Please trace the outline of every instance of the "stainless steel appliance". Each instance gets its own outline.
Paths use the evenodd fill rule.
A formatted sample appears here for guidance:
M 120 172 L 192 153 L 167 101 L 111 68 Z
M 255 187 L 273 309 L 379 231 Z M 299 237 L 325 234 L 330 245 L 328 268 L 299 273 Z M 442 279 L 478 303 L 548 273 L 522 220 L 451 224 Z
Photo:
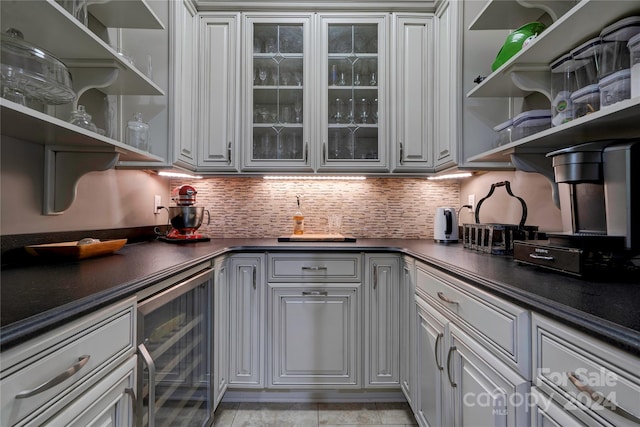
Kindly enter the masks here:
M 640 226 L 637 221 L 640 216 L 639 179 L 640 143 L 636 140 L 622 141 L 600 141 L 587 143 L 548 153 L 547 157 L 552 158 L 555 180 L 558 184 L 563 228 L 563 233 L 546 233 L 550 241 L 524 245 L 521 241 L 517 243 L 519 247 L 514 255 L 517 261 L 524 262 L 579 275 L 590 269 L 633 268 L 627 261 L 640 252 Z
M 434 241 L 438 243 L 454 243 L 458 242 L 458 237 L 459 235 L 457 214 L 455 208 L 451 207 L 437 207 L 434 219 Z
M 211 380 L 212 360 L 212 325 L 211 306 L 213 287 L 213 270 L 206 269 L 141 301 L 138 305 L 138 350 L 139 356 L 137 396 L 137 425 L 151 427 L 159 426 L 204 426 L 210 423 L 213 409 Z

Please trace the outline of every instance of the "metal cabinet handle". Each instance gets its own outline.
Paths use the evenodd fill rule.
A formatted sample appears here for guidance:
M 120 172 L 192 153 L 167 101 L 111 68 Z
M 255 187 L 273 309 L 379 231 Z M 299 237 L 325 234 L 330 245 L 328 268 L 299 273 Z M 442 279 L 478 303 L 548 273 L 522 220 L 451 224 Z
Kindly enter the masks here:
M 137 421 L 137 404 L 136 406 L 137 401 L 135 391 L 133 388 L 125 388 L 124 393 L 130 397 L 132 406 L 132 418 L 134 421 L 134 425 Z
M 90 355 L 84 355 L 79 357 L 77 362 L 63 372 L 59 374 L 40 385 L 31 390 L 22 391 L 15 396 L 16 399 L 21 399 L 30 397 L 46 391 L 56 386 L 69 378 L 75 374 L 86 365 L 90 358 Z
M 373 288 L 374 290 L 377 288 L 378 280 L 378 268 L 377 264 L 373 264 Z
M 257 288 L 257 265 L 253 265 L 252 273 L 253 289 L 256 290 Z
M 232 145 L 231 141 L 229 141 L 228 146 L 228 164 L 231 164 L 232 162 Z
M 404 146 L 403 142 L 400 142 L 400 160 L 400 165 L 403 165 L 404 159 Z
M 437 368 L 442 371 L 444 368 L 440 363 L 438 359 L 439 350 L 438 352 L 439 344 L 440 340 L 444 337 L 444 333 L 438 333 L 435 344 L 435 351 L 434 349 L 435 355 L 435 360 Z
M 138 347 L 138 351 L 144 361 L 147 365 L 149 374 L 148 376 L 149 380 L 149 385 L 148 389 L 149 393 L 148 398 L 148 427 L 155 427 L 155 381 L 156 371 L 155 364 L 149 352 L 144 344 L 140 344 Z
M 308 162 L 308 142 L 305 142 L 304 153 L 304 161 L 306 165 Z
M 553 261 L 555 258 L 552 256 L 547 256 L 539 255 L 531 253 L 530 255 L 529 253 L 529 257 L 536 259 L 551 261 Z
M 316 271 L 323 270 L 327 270 L 327 267 L 325 266 L 302 266 L 301 269 L 304 270 Z
M 323 142 L 322 147 L 322 163 L 323 165 L 327 163 L 327 155 L 326 142 Z
M 598 392 L 594 390 L 586 384 L 581 381 L 574 372 L 566 373 L 566 375 L 571 382 L 579 391 L 588 395 L 593 401 L 606 408 L 618 415 L 634 422 L 635 423 L 640 423 L 640 418 L 639 418 L 620 407 L 617 404 Z
M 458 302 L 450 299 L 447 297 L 441 292 L 437 292 L 438 297 L 443 301 L 450 304 L 458 304 Z
M 303 291 L 302 294 L 304 296 L 328 296 L 328 292 L 326 291 Z
M 457 384 L 452 380 L 451 373 L 451 359 L 453 352 L 457 349 L 455 346 L 451 346 L 448 352 L 447 359 L 447 373 L 448 377 L 451 387 L 457 387 Z

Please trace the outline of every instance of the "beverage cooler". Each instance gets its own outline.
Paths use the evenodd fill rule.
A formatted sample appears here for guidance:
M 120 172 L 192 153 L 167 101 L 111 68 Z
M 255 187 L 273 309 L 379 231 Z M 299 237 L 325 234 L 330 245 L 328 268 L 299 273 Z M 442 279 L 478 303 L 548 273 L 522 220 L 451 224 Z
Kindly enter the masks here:
M 138 398 L 136 412 L 138 426 L 163 426 L 200 427 L 208 424 L 212 415 L 212 389 L 211 384 L 212 362 L 212 315 L 211 311 L 213 271 L 208 269 L 138 303 Z

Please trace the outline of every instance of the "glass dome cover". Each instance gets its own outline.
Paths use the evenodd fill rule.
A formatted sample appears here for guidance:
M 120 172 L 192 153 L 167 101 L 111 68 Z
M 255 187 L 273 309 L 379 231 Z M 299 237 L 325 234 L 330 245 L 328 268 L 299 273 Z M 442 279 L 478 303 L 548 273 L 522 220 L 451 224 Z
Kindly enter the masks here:
M 1 53 L 0 70 L 2 89 L 2 96 L 13 101 L 23 104 L 25 98 L 33 99 L 49 105 L 57 105 L 72 102 L 77 97 L 72 87 L 71 76 L 66 66 L 59 60 L 49 53 L 23 40 L 23 34 L 18 30 L 12 28 L 1 34 Z

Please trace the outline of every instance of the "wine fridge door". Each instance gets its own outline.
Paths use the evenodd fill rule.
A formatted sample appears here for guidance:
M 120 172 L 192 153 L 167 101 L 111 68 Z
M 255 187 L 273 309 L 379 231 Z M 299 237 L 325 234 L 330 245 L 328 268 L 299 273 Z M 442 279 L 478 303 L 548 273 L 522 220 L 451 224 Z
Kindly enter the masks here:
M 212 270 L 208 269 L 138 303 L 138 349 L 139 359 L 137 425 L 149 427 L 162 426 L 198 427 L 205 426 L 210 420 L 212 408 L 211 367 L 211 347 L 212 325 L 211 310 L 213 274 Z

